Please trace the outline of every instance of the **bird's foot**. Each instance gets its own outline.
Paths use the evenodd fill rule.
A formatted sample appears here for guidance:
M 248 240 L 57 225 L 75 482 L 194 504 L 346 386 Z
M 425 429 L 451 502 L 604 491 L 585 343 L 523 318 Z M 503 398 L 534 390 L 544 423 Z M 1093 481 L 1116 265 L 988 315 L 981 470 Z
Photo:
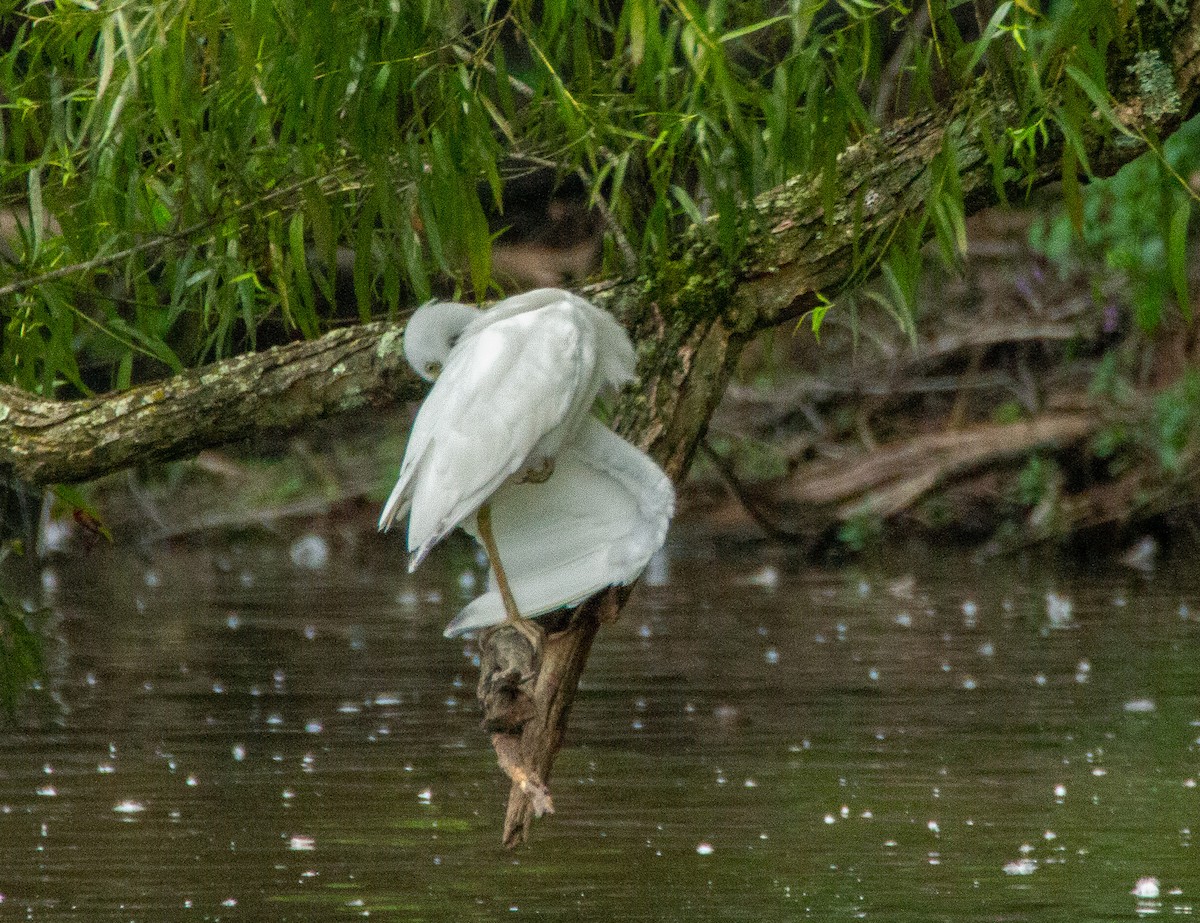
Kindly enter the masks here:
M 487 732 L 516 734 L 535 713 L 534 693 L 541 662 L 542 630 L 535 624 L 522 619 L 518 622 L 506 621 L 483 632 L 479 639 L 481 662 L 477 696 L 484 711 L 483 726 Z
M 554 459 L 548 457 L 544 459 L 541 465 L 537 468 L 530 468 L 523 471 L 520 478 L 520 483 L 531 483 L 538 484 L 543 483 L 550 478 L 555 469 L 555 464 Z

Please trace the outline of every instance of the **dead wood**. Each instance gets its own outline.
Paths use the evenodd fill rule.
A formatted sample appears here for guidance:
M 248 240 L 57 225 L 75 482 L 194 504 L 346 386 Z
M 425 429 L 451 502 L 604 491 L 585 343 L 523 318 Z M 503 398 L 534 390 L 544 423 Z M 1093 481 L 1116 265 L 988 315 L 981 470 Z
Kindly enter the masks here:
M 837 518 L 844 520 L 863 513 L 887 518 L 909 507 L 935 487 L 951 477 L 963 475 L 997 461 L 1023 456 L 1036 449 L 1047 447 L 1059 448 L 1092 434 L 1102 422 L 1096 414 L 1053 414 L 1009 424 L 983 424 L 956 431 L 919 435 L 898 444 L 885 445 L 857 460 L 812 465 L 789 486 L 790 499 L 801 504 L 837 507 Z

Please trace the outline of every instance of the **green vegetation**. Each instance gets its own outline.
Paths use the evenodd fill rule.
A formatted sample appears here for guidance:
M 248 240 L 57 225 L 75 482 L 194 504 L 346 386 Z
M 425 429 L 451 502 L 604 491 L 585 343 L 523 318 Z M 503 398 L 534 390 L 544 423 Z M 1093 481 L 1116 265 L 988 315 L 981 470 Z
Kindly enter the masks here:
M 30 683 L 42 676 L 43 670 L 41 643 L 36 633 L 30 628 L 22 614 L 4 595 L 0 593 L 0 716 L 14 717 L 18 700 Z
M 65 2 L 6 6 L 0 29 L 0 207 L 5 229 L 0 266 L 0 379 L 49 396 L 115 388 L 282 338 L 314 335 L 332 323 L 391 315 L 442 290 L 492 295 L 491 240 L 505 227 L 504 190 L 509 180 L 535 170 L 583 177 L 607 216 L 606 252 L 609 269 L 636 272 L 671 255 L 682 230 L 694 226 L 733 261 L 748 237 L 737 206 L 791 176 L 812 176 L 831 218 L 845 193 L 831 167 L 845 146 L 905 113 L 946 104 L 941 87 L 968 85 L 981 73 L 1009 89 L 1023 128 L 994 136 L 986 154 L 1002 196 L 1031 171 L 1038 150 L 1062 143 L 1068 191 L 1090 170 L 1082 139 L 1097 132 L 1128 133 L 1110 106 L 1105 76 L 1112 57 L 1132 54 L 1148 29 L 1171 29 L 1173 12 L 1164 6 L 1138 15 L 1106 0 L 1055 3 L 1044 14 L 1027 2 L 1003 2 L 979 32 L 963 2 L 939 0 L 913 10 L 899 0 L 756 2 L 631 0 L 619 6 L 566 1 L 469 4 L 446 0 L 399 3 L 244 3 Z M 964 249 L 963 203 L 954 150 L 948 143 L 932 164 L 933 188 L 919 225 L 887 238 L 862 241 L 863 270 L 882 265 L 899 305 L 912 298 L 915 249 L 930 229 L 950 260 Z M 1169 108 L 1161 64 L 1145 56 L 1129 66 L 1148 97 Z M 1186 230 L 1186 215 L 1173 205 L 1170 221 Z

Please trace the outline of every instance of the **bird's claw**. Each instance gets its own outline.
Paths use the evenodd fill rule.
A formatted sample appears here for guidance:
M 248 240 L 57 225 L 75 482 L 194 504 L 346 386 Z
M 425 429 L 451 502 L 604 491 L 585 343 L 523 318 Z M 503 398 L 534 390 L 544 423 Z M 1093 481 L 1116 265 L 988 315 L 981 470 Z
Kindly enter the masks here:
M 534 623 L 522 619 L 518 622 L 506 621 L 483 632 L 479 639 L 481 662 L 477 695 L 484 712 L 483 727 L 491 733 L 517 733 L 535 713 L 534 693 L 541 662 L 542 629 Z

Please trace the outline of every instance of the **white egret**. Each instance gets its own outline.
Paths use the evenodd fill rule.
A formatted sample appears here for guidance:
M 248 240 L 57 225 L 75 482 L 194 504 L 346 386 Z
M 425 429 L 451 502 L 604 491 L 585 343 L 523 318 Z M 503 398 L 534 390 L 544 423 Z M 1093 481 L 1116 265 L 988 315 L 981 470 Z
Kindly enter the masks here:
M 508 482 L 490 500 L 495 544 L 518 609 L 528 619 L 579 603 L 607 586 L 632 584 L 663 543 L 674 508 L 674 489 L 668 477 L 651 458 L 590 416 L 560 454 L 553 474 L 544 484 Z M 494 573 L 490 589 L 463 609 L 444 630 L 447 637 L 501 623 L 506 614 Z M 469 523 L 463 523 L 467 531 L 479 538 Z
M 663 539 L 673 500 L 669 482 L 649 458 L 598 424 L 586 426 L 587 437 L 573 445 L 600 390 L 618 388 L 633 377 L 634 353 L 627 334 L 612 317 L 583 299 L 562 290 L 543 289 L 506 299 L 485 312 L 457 303 L 429 303 L 416 312 L 406 328 L 403 349 L 414 370 L 435 384 L 416 417 L 397 483 L 379 519 L 383 530 L 409 512 L 408 545 L 414 570 L 432 546 L 457 525 L 465 524 L 487 549 L 504 618 L 492 609 L 492 592 L 457 631 L 510 619 L 537 645 L 537 632 L 523 625 L 494 533 L 492 510 L 498 498 L 503 515 L 499 533 L 518 563 L 517 585 L 535 615 L 551 610 L 547 600 L 577 601 L 595 591 L 582 586 L 582 576 L 556 582 L 533 563 L 539 542 L 563 542 L 562 531 L 583 526 L 574 556 L 559 555 L 561 565 L 589 569 L 581 562 L 600 553 L 604 542 L 619 566 L 588 574 L 588 587 L 631 582 Z M 629 519 L 601 537 L 602 517 L 616 507 L 612 497 L 622 495 Z M 551 478 L 562 456 L 568 457 L 566 477 Z M 608 494 L 608 503 L 588 506 L 591 493 Z M 664 481 L 669 500 L 660 499 Z M 554 483 L 533 489 L 549 477 Z

